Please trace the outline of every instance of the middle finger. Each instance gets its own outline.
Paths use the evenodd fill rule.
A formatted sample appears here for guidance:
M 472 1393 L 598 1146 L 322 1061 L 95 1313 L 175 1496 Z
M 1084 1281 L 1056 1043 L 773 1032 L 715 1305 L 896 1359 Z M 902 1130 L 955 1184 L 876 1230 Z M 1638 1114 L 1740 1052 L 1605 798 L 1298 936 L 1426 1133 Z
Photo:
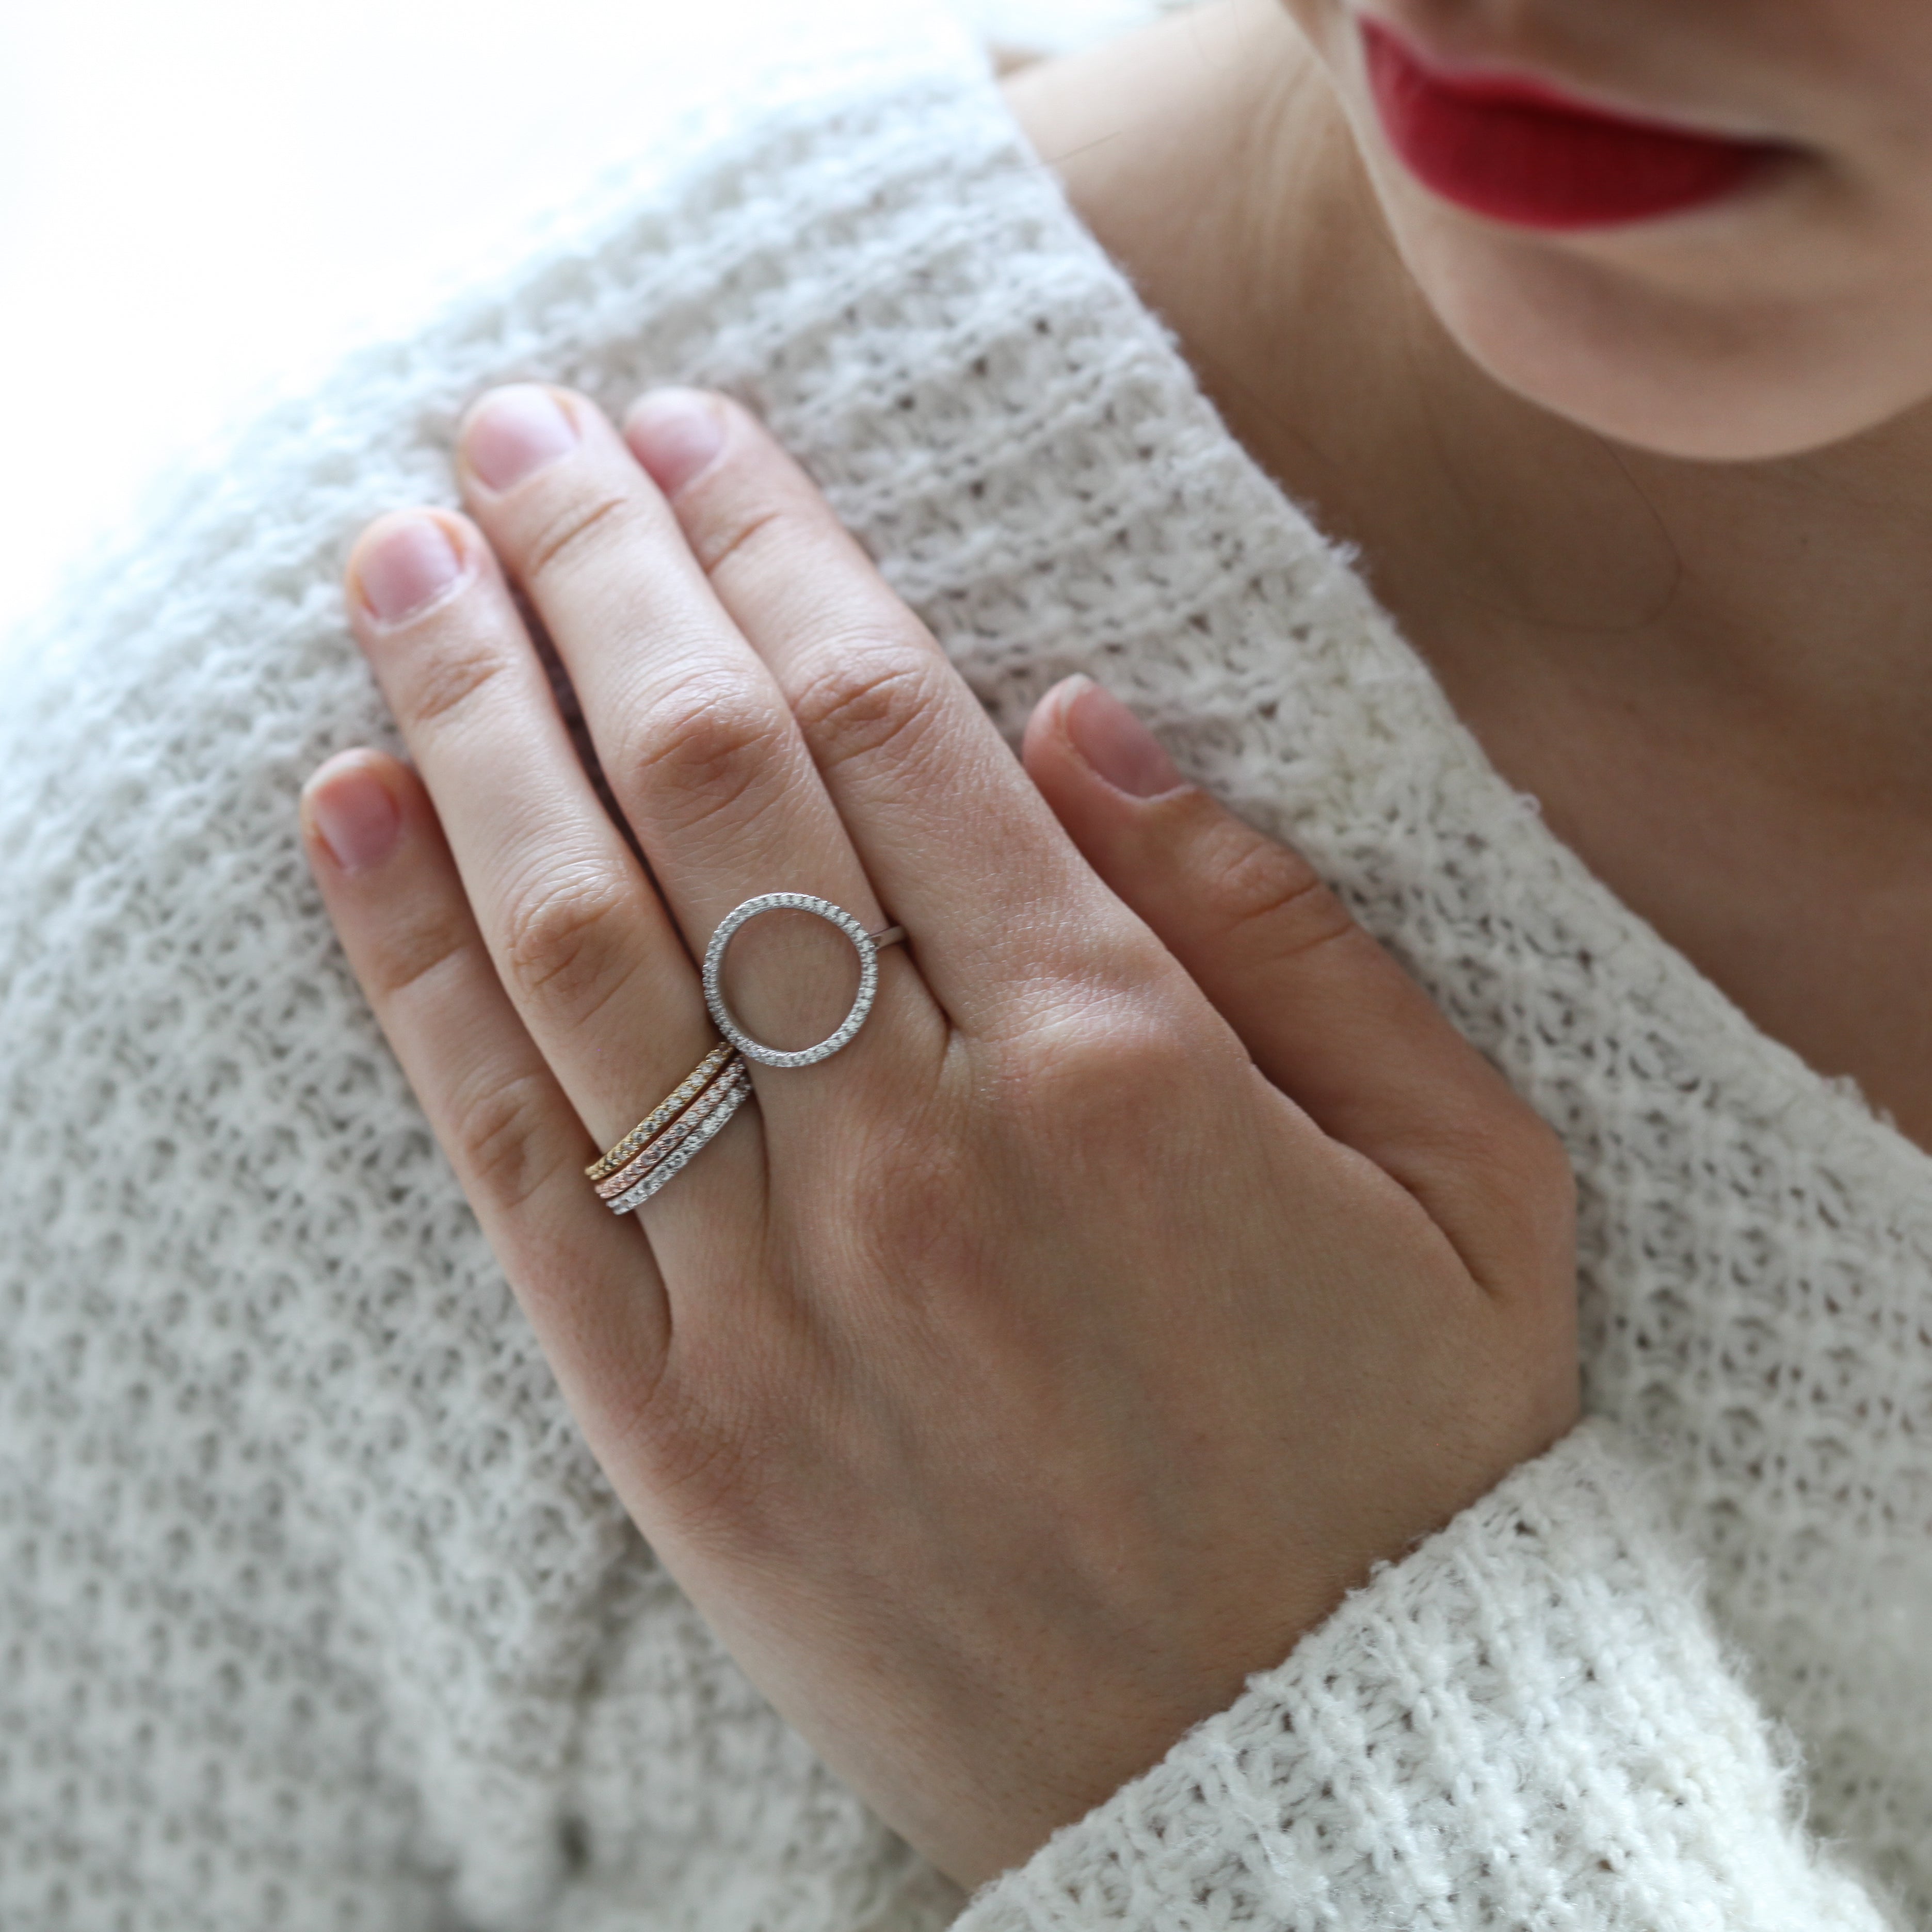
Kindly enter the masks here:
M 600 762 L 673 914 L 697 956 L 727 912 L 748 897 L 769 892 L 808 892 L 843 906 L 873 932 L 890 923 L 818 776 L 782 689 L 721 604 L 663 499 L 607 420 L 581 397 L 531 384 L 493 391 L 470 412 L 459 442 L 459 476 L 470 509 L 543 618 L 578 694 Z M 871 1065 L 903 1065 L 902 1052 L 936 1058 L 946 1026 L 902 951 L 881 955 L 879 1006 L 867 1029 Z

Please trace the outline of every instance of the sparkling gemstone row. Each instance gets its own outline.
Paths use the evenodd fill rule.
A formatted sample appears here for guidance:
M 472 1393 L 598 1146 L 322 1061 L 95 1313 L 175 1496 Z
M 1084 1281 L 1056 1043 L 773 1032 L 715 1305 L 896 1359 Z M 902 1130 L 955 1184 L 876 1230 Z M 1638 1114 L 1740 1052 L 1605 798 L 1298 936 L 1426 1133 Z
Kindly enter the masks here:
M 816 1064 L 839 1052 L 855 1035 L 870 1012 L 878 985 L 877 949 L 871 935 L 853 914 L 832 902 L 807 893 L 774 892 L 746 901 L 729 912 L 713 932 L 701 968 L 702 989 L 712 1019 L 729 1042 L 748 1058 L 775 1068 L 796 1068 Z M 722 996 L 722 976 L 725 950 L 736 931 L 751 918 L 781 909 L 796 909 L 814 914 L 844 933 L 860 955 L 860 982 L 850 1011 L 835 1032 L 814 1046 L 794 1052 L 777 1050 L 753 1039 L 738 1024 Z
M 620 1141 L 586 1169 L 586 1176 L 593 1181 L 601 1181 L 626 1166 L 665 1125 L 674 1118 L 736 1052 L 729 1041 L 720 1041 L 679 1088 Z
M 651 1198 L 679 1172 L 726 1125 L 752 1092 L 748 1078 L 699 1126 L 688 1141 L 653 1168 L 631 1190 L 609 1204 L 614 1213 L 622 1214 L 632 1211 Z
M 749 1071 L 742 1058 L 734 1055 L 715 1082 L 619 1172 L 597 1184 L 598 1196 L 608 1202 L 624 1193 L 682 1143 L 730 1094 L 746 1084 Z

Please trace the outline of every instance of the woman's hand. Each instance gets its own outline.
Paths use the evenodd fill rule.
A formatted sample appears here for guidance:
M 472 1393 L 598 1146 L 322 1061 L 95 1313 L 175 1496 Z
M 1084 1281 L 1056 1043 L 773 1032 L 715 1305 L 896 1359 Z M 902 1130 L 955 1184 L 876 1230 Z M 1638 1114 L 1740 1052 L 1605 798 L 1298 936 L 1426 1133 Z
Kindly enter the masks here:
M 421 772 L 367 751 L 332 760 L 304 796 L 312 859 L 347 952 L 604 1468 L 635 1520 L 752 1678 L 877 1810 L 964 1886 L 985 1880 L 1150 1765 L 1366 1578 L 1562 1433 L 1576 1414 L 1568 1173 L 1555 1140 L 1291 854 L 1186 787 L 1114 700 L 1076 680 L 1042 702 L 1020 769 L 933 642 L 760 426 L 738 407 L 679 392 L 646 398 L 620 436 L 581 397 L 526 387 L 487 397 L 465 424 L 460 475 L 475 523 L 437 512 L 386 517 L 363 536 L 349 569 L 354 622 Z M 677 1084 L 715 1041 L 692 959 L 739 902 L 778 890 L 818 894 L 910 940 L 881 953 L 876 1009 L 848 1049 L 808 1068 L 754 1070 L 757 1099 L 634 1217 L 607 1212 L 583 1168 Z M 850 996 L 851 949 L 818 922 L 784 916 L 748 926 L 732 950 L 732 1002 L 754 1034 L 791 1046 L 826 1032 Z M 578 692 L 604 772 L 649 870 L 598 802 L 506 585 L 506 571 L 533 600 Z

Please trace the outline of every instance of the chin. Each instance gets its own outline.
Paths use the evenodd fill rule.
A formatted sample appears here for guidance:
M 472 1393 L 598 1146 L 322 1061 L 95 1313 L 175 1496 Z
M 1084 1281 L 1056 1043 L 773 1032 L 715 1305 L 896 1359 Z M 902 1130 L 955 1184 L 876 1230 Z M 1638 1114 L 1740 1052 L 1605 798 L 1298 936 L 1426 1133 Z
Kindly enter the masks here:
M 1677 248 L 1658 261 L 1576 250 L 1491 228 L 1455 212 L 1397 206 L 1388 208 L 1403 256 L 1428 306 L 1460 348 L 1496 382 L 1556 416 L 1636 449 L 1690 460 L 1742 463 L 1796 457 L 1848 440 L 1906 413 L 1932 398 L 1932 332 L 1922 326 L 1926 298 L 1891 290 L 1886 302 L 1862 302 L 1843 290 L 1761 292 L 1736 243 L 1708 249 L 1696 275 L 1674 274 L 1685 264 Z

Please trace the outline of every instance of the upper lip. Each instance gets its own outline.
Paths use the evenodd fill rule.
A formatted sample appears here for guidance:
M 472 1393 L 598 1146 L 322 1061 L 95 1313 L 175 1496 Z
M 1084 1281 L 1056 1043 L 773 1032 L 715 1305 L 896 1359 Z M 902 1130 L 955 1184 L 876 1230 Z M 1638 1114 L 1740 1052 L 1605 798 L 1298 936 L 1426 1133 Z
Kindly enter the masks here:
M 1358 15 L 1400 43 L 1421 67 L 1454 88 L 1478 96 L 1492 89 L 1498 100 L 1535 100 L 1556 111 L 1568 110 L 1714 140 L 1783 146 L 1780 136 L 1760 125 L 1748 126 L 1710 114 L 1645 103 L 1604 91 L 1594 82 L 1577 81 L 1508 52 L 1472 50 L 1466 44 L 1451 49 L 1406 20 L 1393 20 L 1374 8 L 1359 8 Z

